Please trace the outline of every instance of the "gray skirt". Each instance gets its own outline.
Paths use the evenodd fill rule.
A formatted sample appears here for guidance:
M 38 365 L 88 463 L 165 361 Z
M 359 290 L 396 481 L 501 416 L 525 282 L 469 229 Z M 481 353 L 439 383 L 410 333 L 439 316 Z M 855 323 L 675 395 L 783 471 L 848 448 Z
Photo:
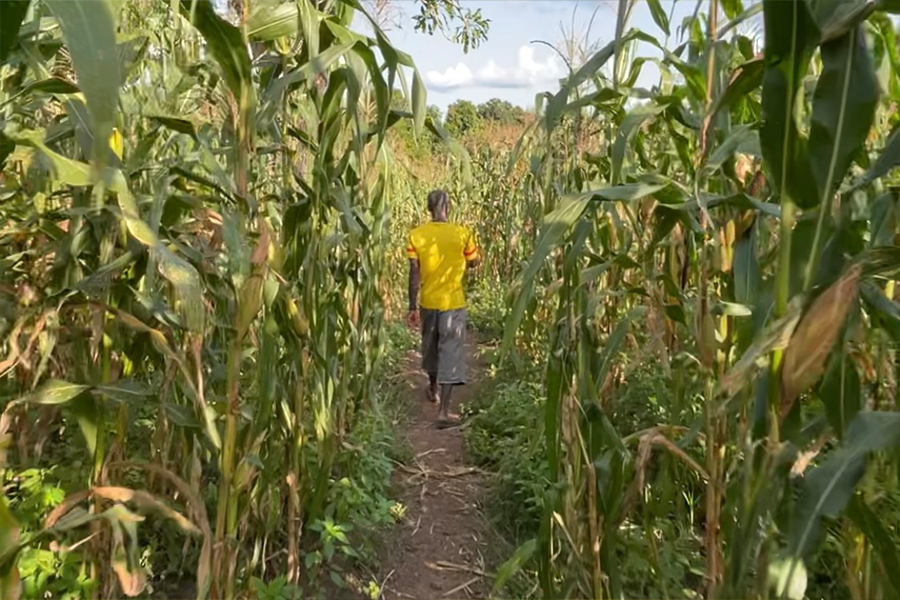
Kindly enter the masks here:
M 438 383 L 442 385 L 449 384 L 458 385 L 466 383 L 465 343 L 467 314 L 465 308 L 445 311 L 421 309 L 422 339 L 421 353 L 422 357 L 422 367 L 428 374 L 436 374 Z

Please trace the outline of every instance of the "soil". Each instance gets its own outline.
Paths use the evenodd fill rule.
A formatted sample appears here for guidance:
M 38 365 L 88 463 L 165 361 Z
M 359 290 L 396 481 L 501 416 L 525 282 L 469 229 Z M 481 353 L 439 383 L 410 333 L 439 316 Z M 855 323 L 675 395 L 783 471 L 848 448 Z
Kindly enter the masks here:
M 435 428 L 438 406 L 425 400 L 423 391 L 428 379 L 419 367 L 421 358 L 417 352 L 410 352 L 405 359 L 404 373 L 410 396 L 411 416 L 404 432 L 412 449 L 413 460 L 395 470 L 394 481 L 406 510 L 405 518 L 388 545 L 388 554 L 383 560 L 382 591 L 384 600 L 488 598 L 492 580 L 485 574 L 484 555 L 487 551 L 486 528 L 479 505 L 484 483 L 483 473 L 465 464 L 463 448 L 463 433 L 460 427 L 442 430 Z M 469 384 L 455 388 L 451 400 L 451 413 L 457 413 L 459 406 L 477 393 L 484 368 L 478 357 L 476 344 L 471 340 L 466 343 Z

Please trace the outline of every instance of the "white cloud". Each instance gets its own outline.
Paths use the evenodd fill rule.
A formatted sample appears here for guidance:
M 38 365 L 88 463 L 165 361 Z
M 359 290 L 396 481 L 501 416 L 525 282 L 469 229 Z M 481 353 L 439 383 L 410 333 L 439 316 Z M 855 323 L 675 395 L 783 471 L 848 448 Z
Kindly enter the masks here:
M 543 59 L 538 59 L 534 48 L 523 44 L 518 51 L 516 64 L 511 66 L 502 66 L 492 59 L 474 71 L 461 62 L 442 71 L 427 71 L 426 78 L 433 89 L 445 90 L 468 87 L 503 88 L 525 88 L 558 79 L 563 73 L 561 66 L 554 55 L 549 55 Z
M 435 89 L 451 89 L 469 86 L 475 81 L 472 72 L 465 64 L 460 62 L 456 66 L 447 68 L 444 72 L 434 71 L 430 71 L 426 73 L 426 78 Z

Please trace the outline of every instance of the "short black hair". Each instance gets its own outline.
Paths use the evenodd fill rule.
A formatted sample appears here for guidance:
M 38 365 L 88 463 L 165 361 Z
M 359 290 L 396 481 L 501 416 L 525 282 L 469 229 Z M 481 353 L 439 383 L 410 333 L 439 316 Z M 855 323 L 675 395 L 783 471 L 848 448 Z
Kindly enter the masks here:
M 449 209 L 449 198 L 447 192 L 441 189 L 435 189 L 428 194 L 428 210 L 433 214 L 442 209 Z

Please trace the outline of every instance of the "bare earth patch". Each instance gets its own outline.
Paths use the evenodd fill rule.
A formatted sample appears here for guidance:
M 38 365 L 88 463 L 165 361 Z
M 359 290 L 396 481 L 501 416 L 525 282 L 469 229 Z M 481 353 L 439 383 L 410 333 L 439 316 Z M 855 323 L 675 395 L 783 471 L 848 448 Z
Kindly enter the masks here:
M 437 405 L 425 402 L 423 391 L 428 379 L 419 368 L 420 355 L 412 351 L 405 360 L 404 375 L 413 402 L 411 418 L 405 433 L 413 452 L 412 464 L 399 466 L 395 471 L 393 484 L 400 490 L 401 498 L 407 509 L 403 523 L 399 526 L 383 563 L 383 597 L 387 600 L 412 599 L 421 600 L 444 598 L 485 598 L 489 596 L 491 581 L 485 572 L 484 559 L 487 543 L 484 534 L 485 526 L 478 503 L 482 496 L 483 477 L 480 471 L 465 465 L 463 454 L 463 435 L 460 428 L 436 430 Z M 450 412 L 458 412 L 458 407 L 477 392 L 483 368 L 477 360 L 476 347 L 471 341 L 467 343 L 469 384 L 455 388 Z

